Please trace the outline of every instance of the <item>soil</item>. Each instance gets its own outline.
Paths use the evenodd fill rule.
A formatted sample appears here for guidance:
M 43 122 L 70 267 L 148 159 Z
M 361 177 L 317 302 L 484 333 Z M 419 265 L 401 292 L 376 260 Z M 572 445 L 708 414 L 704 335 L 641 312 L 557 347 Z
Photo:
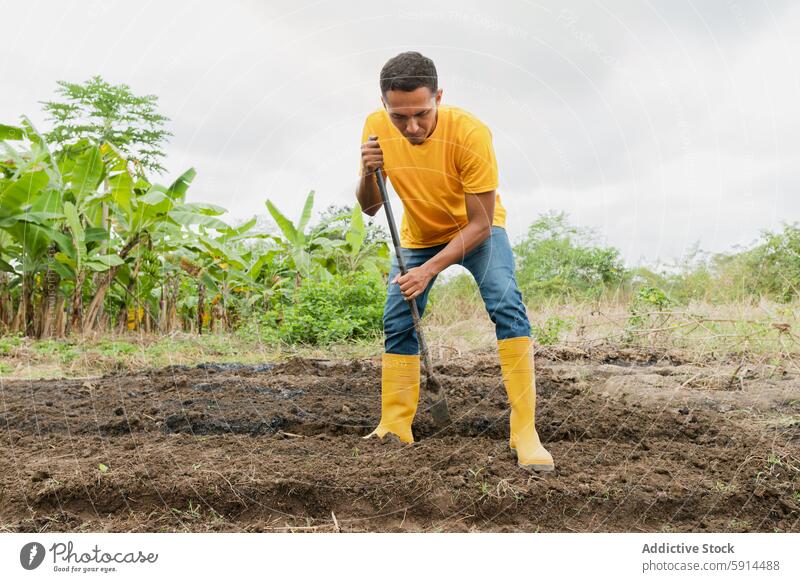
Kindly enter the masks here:
M 177 366 L 85 380 L 0 381 L 0 531 L 318 531 L 322 532 L 405 531 L 593 532 L 616 531 L 800 531 L 800 373 L 797 368 L 718 361 L 699 363 L 675 353 L 604 348 L 548 348 L 537 351 L 538 429 L 556 464 L 554 473 L 533 476 L 518 467 L 508 447 L 508 411 L 496 354 L 477 354 L 438 363 L 435 370 L 447 394 L 453 425 L 438 432 L 422 402 L 413 427 L 417 443 L 406 446 L 393 439 L 362 439 L 377 424 L 380 408 L 379 360 L 339 361 L 296 359 L 273 365 L 203 364 L 195 367 Z

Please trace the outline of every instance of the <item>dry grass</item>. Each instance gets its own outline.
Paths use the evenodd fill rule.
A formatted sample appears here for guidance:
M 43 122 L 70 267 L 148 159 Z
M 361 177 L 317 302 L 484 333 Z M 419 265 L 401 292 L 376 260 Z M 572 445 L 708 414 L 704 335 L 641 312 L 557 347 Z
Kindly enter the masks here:
M 644 314 L 644 321 L 632 326 L 629 306 L 616 301 L 565 304 L 557 302 L 529 306 L 529 318 L 539 342 L 581 347 L 603 344 L 648 348 L 681 349 L 699 360 L 733 358 L 770 364 L 800 361 L 800 310 L 797 305 L 785 305 L 765 301 L 723 304 L 695 303 L 669 310 Z M 382 351 L 382 339 L 327 346 L 293 346 L 266 344 L 258 340 L 227 334 L 196 335 L 177 333 L 165 336 L 131 333 L 116 335 L 83 336 L 57 341 L 38 341 L 17 337 L 0 337 L 0 379 L 21 379 L 92 376 L 112 372 L 129 372 L 169 365 L 192 365 L 202 362 L 224 362 L 263 363 L 298 356 L 310 358 L 351 358 L 378 357 Z M 433 355 L 439 360 L 476 351 L 493 351 L 496 346 L 494 328 L 477 293 L 461 292 L 454 297 L 436 296 L 424 318 L 424 326 Z
M 642 314 L 642 322 L 632 322 L 629 305 L 617 302 L 589 302 L 565 304 L 557 302 L 527 306 L 534 336 L 539 336 L 540 343 L 552 342 L 583 347 L 599 344 L 620 344 L 635 347 L 682 349 L 700 359 L 736 356 L 761 359 L 766 357 L 791 358 L 800 354 L 800 307 L 796 304 L 780 304 L 763 300 L 759 302 L 744 302 L 719 305 L 706 302 L 697 302 L 663 311 L 652 311 Z M 496 345 L 493 326 L 479 298 L 447 302 L 439 301 L 426 316 L 425 322 L 435 354 L 451 352 L 462 353 L 474 350 L 490 350 Z

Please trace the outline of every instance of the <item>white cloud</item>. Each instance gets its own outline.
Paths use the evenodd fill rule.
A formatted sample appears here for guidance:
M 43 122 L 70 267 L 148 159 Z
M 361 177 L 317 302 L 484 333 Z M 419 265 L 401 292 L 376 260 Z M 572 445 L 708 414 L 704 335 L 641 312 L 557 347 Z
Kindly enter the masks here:
M 475 0 L 395 5 L 355 1 L 321 2 L 218 2 L 4 2 L 7 38 L 0 68 L 5 85 L 15 90 L 0 92 L 2 122 L 12 122 L 23 113 L 44 127 L 38 101 L 52 98 L 57 80 L 81 81 L 99 73 L 112 82 L 129 84 L 135 92 L 159 94 L 161 110 L 173 120 L 166 181 L 193 165 L 199 172 L 189 196 L 225 206 L 236 219 L 263 212 L 267 196 L 292 217 L 298 215 L 308 189 L 317 191 L 317 208 L 353 202 L 361 127 L 365 114 L 379 105 L 377 79 L 382 62 L 398 52 L 415 48 L 435 59 L 447 102 L 466 108 L 485 120 L 493 130 L 500 168 L 502 197 L 509 212 L 509 234 L 516 239 L 540 211 L 564 209 L 580 224 L 594 227 L 632 263 L 679 257 L 694 241 L 715 252 L 753 239 L 763 228 L 776 228 L 782 220 L 800 220 L 800 197 L 791 195 L 800 183 L 797 169 L 800 87 L 797 62 L 800 7 L 789 3 L 722 0 L 711 2 L 506 2 L 490 6 Z

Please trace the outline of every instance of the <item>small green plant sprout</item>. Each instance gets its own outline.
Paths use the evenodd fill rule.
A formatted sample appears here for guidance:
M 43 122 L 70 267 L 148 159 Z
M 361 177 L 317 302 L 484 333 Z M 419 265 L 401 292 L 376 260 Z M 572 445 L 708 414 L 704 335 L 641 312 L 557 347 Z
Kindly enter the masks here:
M 624 342 L 629 344 L 633 342 L 637 336 L 650 330 L 660 328 L 670 317 L 670 309 L 673 305 L 672 301 L 663 290 L 657 287 L 646 285 L 638 289 L 630 305 L 625 337 Z
M 715 484 L 715 490 L 721 493 L 728 493 L 736 491 L 736 485 L 733 483 L 725 483 L 721 481 L 717 481 Z
M 532 325 L 532 332 L 538 344 L 543 345 L 553 345 L 557 343 L 563 331 L 567 331 L 573 327 L 573 322 L 567 320 L 557 316 L 553 316 L 548 318 L 542 326 L 536 325 Z

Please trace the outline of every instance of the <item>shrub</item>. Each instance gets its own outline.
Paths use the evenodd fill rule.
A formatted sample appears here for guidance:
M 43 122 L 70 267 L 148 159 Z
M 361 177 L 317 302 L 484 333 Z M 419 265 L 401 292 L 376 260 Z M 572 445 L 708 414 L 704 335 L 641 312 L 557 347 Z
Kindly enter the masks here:
M 526 237 L 514 247 L 517 258 L 517 280 L 526 300 L 549 297 L 594 299 L 616 288 L 626 280 L 627 275 L 618 248 L 598 246 L 593 231 L 570 226 L 565 213 L 550 213 L 539 218 L 529 228 Z
M 796 225 L 785 225 L 783 231 L 778 233 L 764 232 L 759 243 L 753 248 L 740 254 L 717 259 L 721 281 L 727 281 L 730 288 L 735 289 L 742 295 L 757 296 L 766 296 L 779 301 L 788 302 L 800 296 L 800 228 Z
M 544 324 L 540 326 L 532 323 L 531 329 L 532 335 L 538 344 L 543 345 L 555 345 L 558 341 L 562 332 L 569 331 L 573 326 L 573 322 L 556 316 L 553 316 L 548 318 Z
M 665 323 L 670 317 L 669 309 L 673 307 L 674 303 L 663 290 L 657 287 L 645 285 L 639 288 L 630 304 L 629 310 L 630 314 L 628 319 L 625 340 L 626 344 L 633 342 L 636 332 L 659 327 Z
M 293 304 L 285 309 L 279 331 L 280 338 L 291 343 L 326 344 L 339 341 L 361 339 L 374 336 L 382 331 L 382 319 L 386 288 L 382 277 L 373 273 L 361 272 L 333 276 L 330 280 L 317 282 L 307 281 L 299 289 Z
M 268 342 L 282 341 L 293 344 L 327 345 L 336 342 L 372 338 L 382 332 L 382 319 L 386 288 L 383 278 L 375 273 L 359 272 L 333 276 L 328 280 L 319 281 L 305 280 L 297 290 L 289 304 L 280 309 L 271 310 L 242 327 L 238 332 L 243 335 L 258 334 L 261 339 Z
M 672 270 L 655 273 L 645 268 L 636 269 L 635 281 L 669 290 L 670 298 L 680 303 L 687 303 L 691 300 L 703 300 L 717 302 L 741 301 L 747 299 L 757 301 L 763 297 L 782 302 L 789 302 L 800 297 L 800 225 L 784 225 L 782 232 L 763 232 L 758 240 L 749 247 L 736 252 L 712 254 L 702 252 L 695 246 Z

